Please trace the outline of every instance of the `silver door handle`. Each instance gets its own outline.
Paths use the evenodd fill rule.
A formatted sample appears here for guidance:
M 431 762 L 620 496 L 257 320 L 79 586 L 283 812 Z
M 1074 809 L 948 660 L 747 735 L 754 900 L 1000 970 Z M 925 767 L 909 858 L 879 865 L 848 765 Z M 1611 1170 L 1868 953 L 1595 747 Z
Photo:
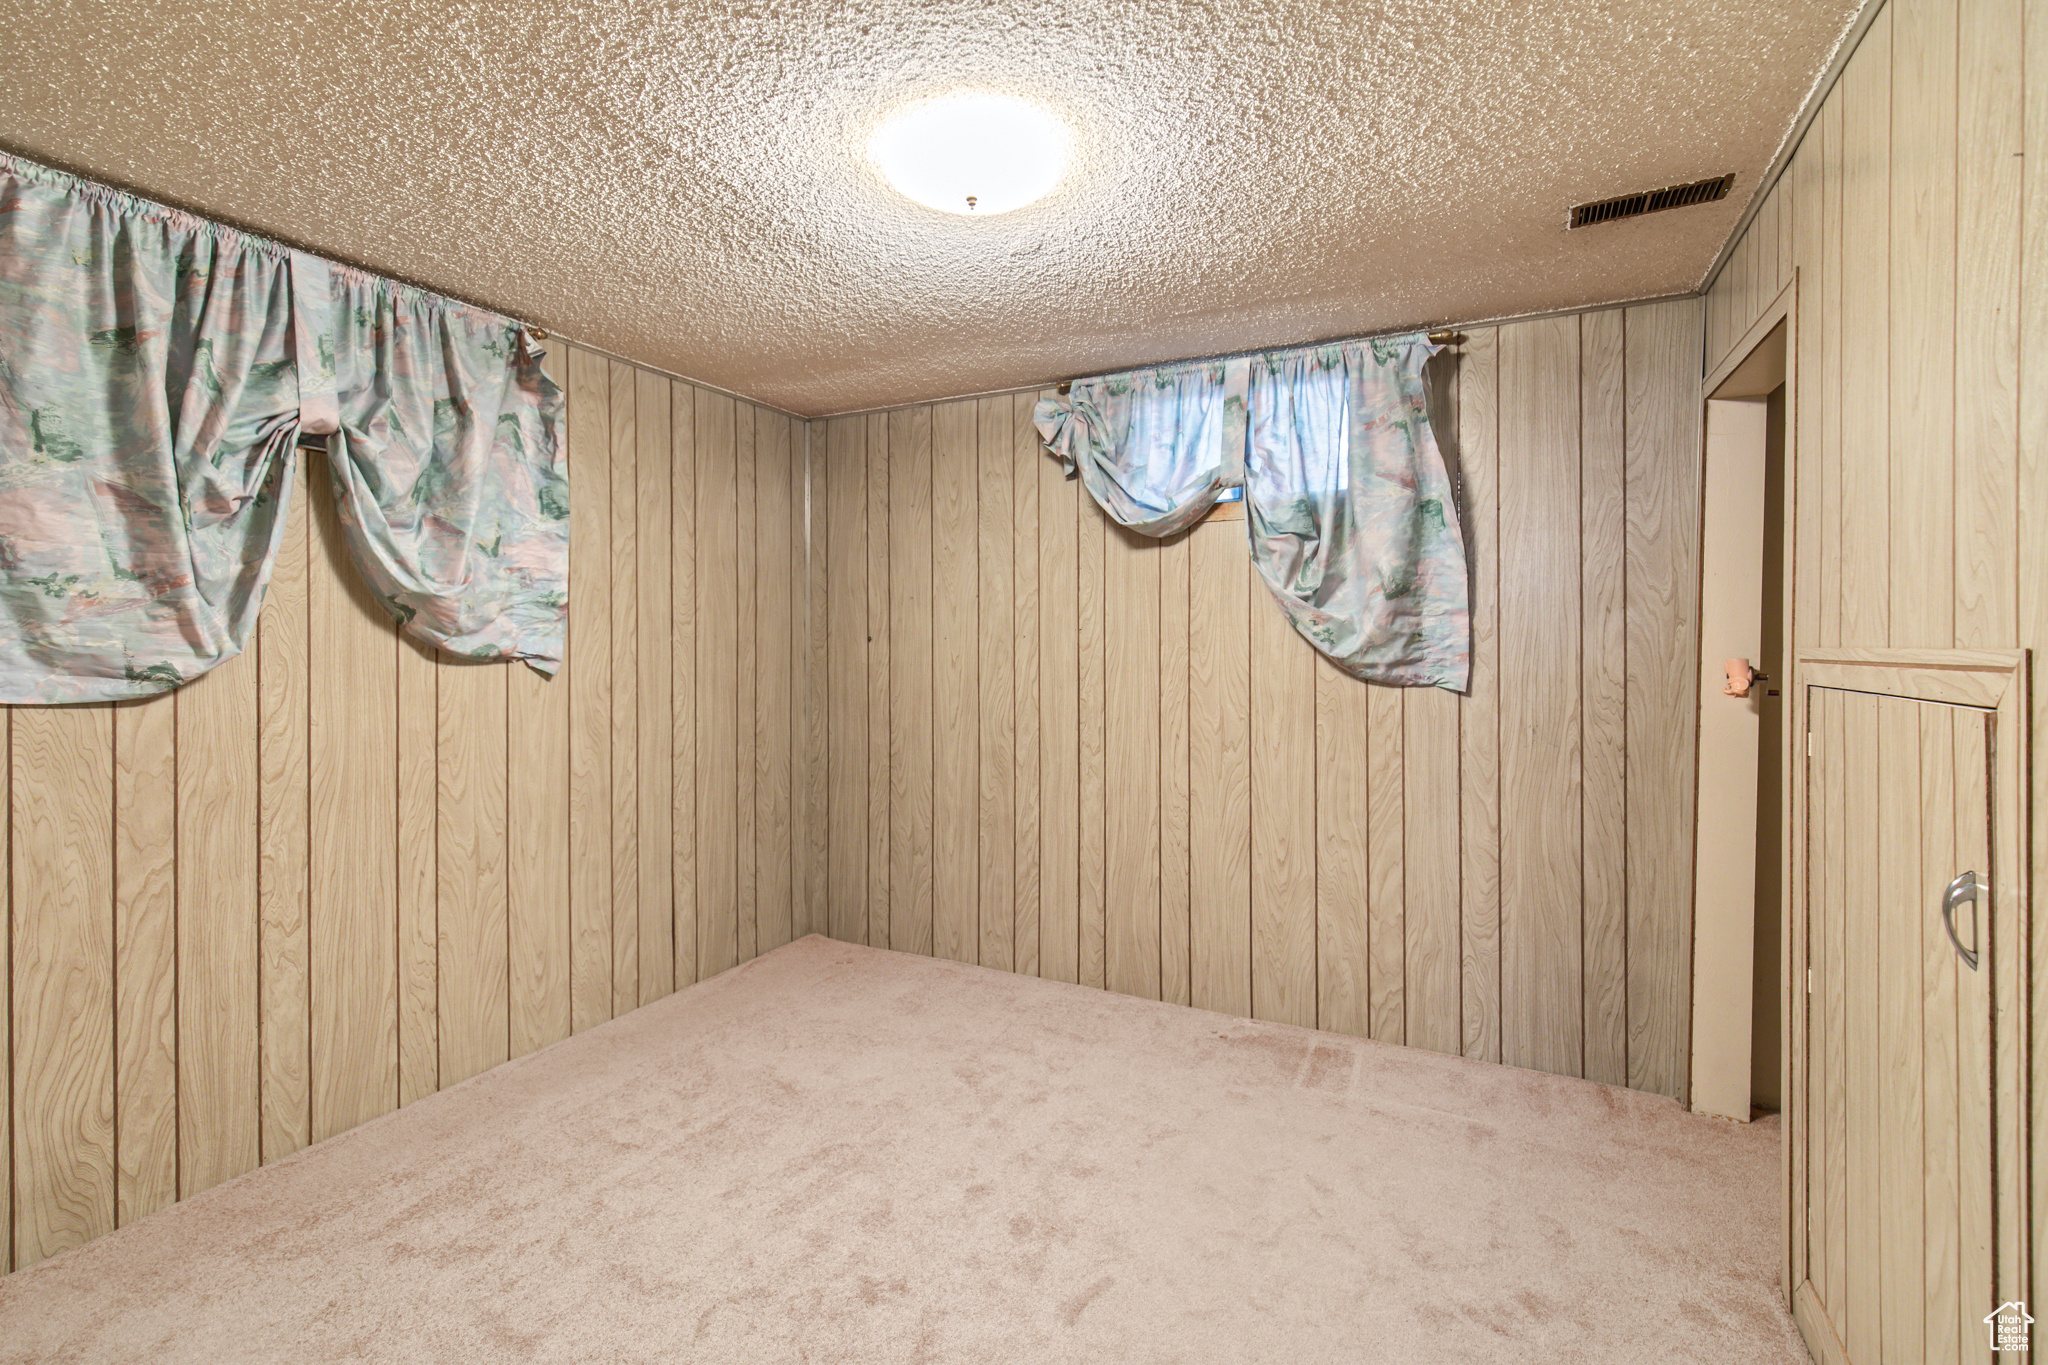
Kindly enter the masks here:
M 1954 948 L 1971 970 L 1977 970 L 1979 966 L 1979 953 L 1964 947 L 1957 934 L 1954 921 L 1954 913 L 1957 906 L 1965 902 L 1975 904 L 1978 898 L 1979 883 L 1975 871 L 1966 871 L 1955 878 L 1947 887 L 1942 902 L 1944 926 Z

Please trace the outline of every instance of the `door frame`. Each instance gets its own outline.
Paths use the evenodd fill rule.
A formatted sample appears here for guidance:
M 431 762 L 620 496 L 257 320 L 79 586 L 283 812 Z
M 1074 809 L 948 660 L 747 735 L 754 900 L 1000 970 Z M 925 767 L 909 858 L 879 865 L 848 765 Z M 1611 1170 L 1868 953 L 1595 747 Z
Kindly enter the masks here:
M 1808 762 L 1811 688 L 1823 687 L 1994 711 L 1992 867 L 1990 928 L 1993 969 L 1992 1077 L 1994 1286 L 2001 1301 L 2028 1297 L 2029 1220 L 2027 1020 L 2031 895 L 2026 839 L 2029 828 L 2030 662 L 2027 650 L 1991 651 L 1814 647 L 1792 653 L 1792 709 L 1786 747 L 1799 755 L 1790 765 L 1788 858 L 1798 863 L 1785 885 L 1792 901 L 1786 921 L 1789 956 L 1784 1017 L 1790 1064 L 1785 1085 L 1789 1111 L 1783 1162 L 1788 1196 L 1787 1274 L 1794 1317 L 1822 1365 L 1846 1361 L 1808 1287 L 1807 1150 L 1810 1104 L 1807 1050 L 1811 997 L 1808 993 Z
M 1795 644 L 1803 623 L 1799 605 L 1812 588 L 1799 582 L 1799 550 L 1804 502 L 1799 485 L 1802 387 L 1799 312 L 1800 270 L 1795 267 L 1789 280 L 1704 379 L 1699 395 L 1699 471 L 1704 485 L 1707 402 L 1746 365 L 1780 325 L 1784 326 L 1785 413 L 1782 450 L 1783 560 L 1781 619 L 1777 658 L 1790 664 L 1780 695 L 1795 704 L 1786 713 L 1779 754 L 1781 797 L 1795 821 L 1781 842 L 1779 862 L 1780 914 L 1780 1087 L 1789 1110 L 1795 1077 L 1792 1037 L 1804 1029 L 1804 1015 L 1793 1011 L 1804 992 L 1792 989 L 1795 978 L 1803 983 L 1803 912 L 1803 896 L 1795 893 L 1795 865 L 1804 859 L 1798 817 L 1804 787 L 1794 788 L 1795 775 L 1803 770 L 1803 695 Z M 1804 1271 L 1804 1216 L 1795 1209 L 1795 1190 L 1803 1204 L 1806 1157 L 1787 1131 L 1781 1163 L 1780 1220 L 1780 1294 L 1789 1311 Z M 1696 704 L 1693 731 L 1693 858 L 1689 890 L 1698 897 L 1699 730 Z M 1693 646 L 1700 653 L 1704 643 L 1699 637 L 1704 578 L 1695 585 Z M 1687 980 L 1688 1059 L 1692 1057 L 1697 1022 L 1690 1007 L 1698 984 Z M 1700 513 L 1700 545 L 1709 532 L 1703 498 Z M 1798 938 L 1802 954 L 1795 972 L 1793 939 Z M 1697 955 L 1689 955 L 1689 972 L 1697 972 Z M 1689 930 L 1696 930 L 1695 916 L 1689 916 Z M 1704 657 L 1694 662 L 1704 675 Z
M 1732 769 L 1727 761 L 1737 753 L 1707 738 L 1731 724 L 1730 708 L 1745 707 L 1759 728 L 1768 696 L 1783 692 L 1789 667 L 1792 566 L 1792 321 L 1794 294 L 1789 285 L 1703 385 L 1703 483 L 1697 665 L 1700 677 L 1695 704 L 1694 848 L 1688 1101 L 1693 1110 L 1748 1123 L 1753 1093 L 1754 940 L 1758 916 L 1758 761 L 1767 757 L 1756 734 Z M 1766 530 L 1773 477 L 1766 414 L 1770 392 L 1782 385 L 1787 399 L 1775 473 L 1781 516 L 1776 610 L 1784 629 L 1775 640 L 1763 639 L 1763 587 L 1729 582 L 1752 570 L 1765 579 Z M 1769 658 L 1778 675 L 1740 703 L 1721 696 L 1721 660 L 1740 651 L 1758 665 Z M 1757 408 L 1754 446 L 1730 431 L 1749 419 L 1734 415 L 1735 405 Z M 1776 867 L 1779 924 L 1786 910 L 1783 848 Z M 1789 790 L 1783 785 L 1784 737 L 1779 752 L 1767 756 L 1779 767 L 1780 804 Z M 1782 932 L 1775 945 L 1777 975 L 1786 969 Z M 1778 1068 L 1782 1088 L 1787 1056 L 1780 1036 Z M 1731 631 L 1730 610 L 1743 618 L 1744 629 Z M 1708 860 L 1708 846 L 1725 850 Z M 1790 717 L 1781 706 L 1780 731 Z

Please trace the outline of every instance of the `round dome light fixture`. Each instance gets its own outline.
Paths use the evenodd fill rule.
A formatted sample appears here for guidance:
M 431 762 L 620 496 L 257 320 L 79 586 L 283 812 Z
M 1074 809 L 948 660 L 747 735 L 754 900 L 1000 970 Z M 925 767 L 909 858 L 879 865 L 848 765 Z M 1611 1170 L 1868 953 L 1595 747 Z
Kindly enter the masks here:
M 908 104 L 886 118 L 869 138 L 868 156 L 888 183 L 906 197 L 929 208 L 960 215 L 984 217 L 1005 213 L 1039 200 L 1054 188 L 1065 171 L 1073 137 L 1067 124 L 1047 108 L 1016 96 L 964 90 Z

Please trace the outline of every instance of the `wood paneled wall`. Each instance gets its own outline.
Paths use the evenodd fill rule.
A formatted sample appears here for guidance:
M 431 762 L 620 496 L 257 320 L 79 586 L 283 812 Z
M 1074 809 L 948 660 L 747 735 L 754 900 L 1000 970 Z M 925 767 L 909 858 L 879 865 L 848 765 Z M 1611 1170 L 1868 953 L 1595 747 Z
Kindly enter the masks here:
M 0 1115 L 0 1153 L 11 1152 L 11 1179 L 0 1183 L 0 1270 L 30 1263 L 808 932 L 812 918 L 792 873 L 806 810 L 804 427 L 799 420 L 560 345 L 549 364 L 568 392 L 573 541 L 571 657 L 559 677 L 438 657 L 400 637 L 347 561 L 320 457 L 308 455 L 255 647 L 173 695 L 138 704 L 0 711 L 7 760 L 6 1105 Z
M 2027 171 L 2029 154 L 2048 155 L 2048 89 L 2021 88 L 2022 54 L 2029 46 L 2048 54 L 2048 19 L 2014 0 L 1891 0 L 1877 16 L 1782 177 L 1707 294 L 1708 368 L 1717 366 L 1781 289 L 1799 275 L 1795 443 L 1797 515 L 1795 635 L 1799 644 L 1992 649 L 2039 645 L 2048 630 L 2048 581 L 2041 576 L 2041 530 L 2048 517 L 2048 468 L 2039 449 L 2048 437 L 2048 387 L 2019 364 L 2025 342 L 2048 336 L 2048 177 Z
M 1890 0 L 1877 15 L 1780 180 L 1707 294 L 1708 367 L 1720 364 L 1768 302 L 1798 274 L 1793 433 L 1795 539 L 1794 636 L 1798 646 L 2011 649 L 2048 649 L 2048 377 L 2038 358 L 2048 352 L 2048 82 L 2025 74 L 2048 71 L 2048 10 L 2016 0 Z M 2048 804 L 2048 764 L 2032 763 L 2035 828 Z M 2033 1132 L 2048 1130 L 2048 1085 L 2031 1085 Z M 2048 992 L 2034 989 L 2033 1037 L 2048 1038 Z M 2048 1200 L 2034 1199 L 2030 1234 L 2036 1247 L 2048 1236 Z M 2048 1143 L 2034 1141 L 2034 1189 L 2048 1189 Z M 2035 684 L 2033 726 L 2048 726 L 2048 691 Z M 2035 936 L 2032 970 L 2048 971 L 2048 935 Z M 1842 1083 L 1815 1060 L 1815 1094 Z
M 1700 463 L 1701 305 L 1696 299 L 1473 330 L 1443 375 L 1475 568 L 1474 679 L 1470 694 L 1365 687 L 1331 669 L 1289 628 L 1249 563 L 1242 521 L 1212 521 L 1169 543 L 1146 541 L 1111 525 L 1039 449 L 1025 393 L 814 422 L 812 552 L 821 627 L 826 792 L 820 860 L 832 936 L 1684 1096 L 1687 1080 Z

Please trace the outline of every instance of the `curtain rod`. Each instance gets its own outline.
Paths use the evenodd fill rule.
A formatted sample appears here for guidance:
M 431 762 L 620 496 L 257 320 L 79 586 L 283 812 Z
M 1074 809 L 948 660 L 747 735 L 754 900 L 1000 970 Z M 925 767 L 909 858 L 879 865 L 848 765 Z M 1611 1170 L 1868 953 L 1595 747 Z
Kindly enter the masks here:
M 1439 329 L 1426 333 L 1426 339 L 1433 344 L 1440 346 L 1454 346 L 1460 344 L 1464 338 L 1462 333 L 1454 329 Z M 1268 350 L 1283 350 L 1304 349 L 1318 345 L 1341 344 L 1332 342 L 1308 343 L 1303 347 L 1286 346 L 1255 351 L 1237 352 L 1199 358 L 1205 360 L 1229 359 L 1243 356 L 1263 354 Z M 1070 395 L 1073 379 L 1060 381 L 1056 386 L 1056 391 L 1063 396 Z M 1165 362 L 1173 365 L 1194 362 Z
M 192 206 L 178 198 L 137 189 L 56 158 L 19 151 L 11 141 L 0 136 L 0 154 L 166 210 L 202 220 L 287 251 L 299 251 L 333 264 L 427 293 L 458 305 L 499 316 L 528 332 L 537 341 L 544 342 L 550 339 L 772 411 L 799 421 L 810 420 L 797 413 L 723 387 L 638 360 L 527 321 L 503 308 L 457 294 L 414 278 L 325 251 L 312 250 L 295 237 L 254 228 L 220 213 Z

